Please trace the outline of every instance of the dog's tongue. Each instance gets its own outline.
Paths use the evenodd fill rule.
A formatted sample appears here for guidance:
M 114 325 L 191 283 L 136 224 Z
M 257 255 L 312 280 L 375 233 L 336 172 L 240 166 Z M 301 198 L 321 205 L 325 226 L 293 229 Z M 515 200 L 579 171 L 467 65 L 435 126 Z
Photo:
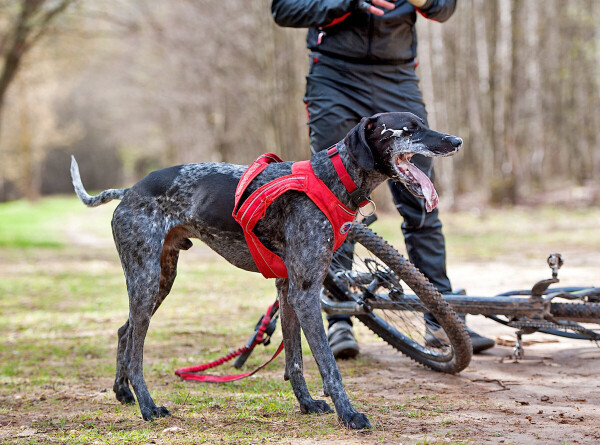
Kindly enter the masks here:
M 409 162 L 406 162 L 405 165 L 408 169 L 421 188 L 423 196 L 426 201 L 426 208 L 427 212 L 431 212 L 437 205 L 439 201 L 438 196 L 433 184 L 426 174 L 421 171 L 418 167 Z

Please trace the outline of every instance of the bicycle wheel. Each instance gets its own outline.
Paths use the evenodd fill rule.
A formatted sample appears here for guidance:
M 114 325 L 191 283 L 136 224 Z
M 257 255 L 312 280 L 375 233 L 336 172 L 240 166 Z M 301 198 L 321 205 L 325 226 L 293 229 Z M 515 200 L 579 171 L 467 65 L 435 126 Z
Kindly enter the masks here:
M 546 329 L 541 331 L 555 335 L 578 339 L 600 341 L 600 303 L 564 303 L 556 302 L 551 304 L 550 311 L 553 317 L 560 323 L 556 329 Z
M 363 224 L 355 224 L 348 235 L 348 242 L 335 253 L 329 274 L 324 283 L 324 288 L 335 300 L 351 300 L 362 303 L 364 308 L 370 308 L 366 314 L 356 315 L 357 319 L 392 346 L 414 360 L 434 370 L 449 373 L 457 373 L 468 367 L 472 354 L 471 342 L 464 325 L 440 294 L 421 272 L 382 238 Z M 403 283 L 413 291 L 418 298 L 404 298 Z M 431 336 L 432 331 L 438 333 L 445 332 L 444 340 Z M 436 321 L 425 320 L 424 313 L 431 313 Z
M 548 288 L 543 294 L 559 294 L 550 304 L 549 311 L 542 319 L 530 319 L 526 318 L 516 319 L 506 316 L 487 316 L 495 321 L 505 325 L 520 328 L 538 328 L 539 332 L 568 338 L 584 340 L 600 341 L 600 304 L 598 300 L 600 289 L 591 287 L 562 287 L 558 288 Z M 531 297 L 531 290 L 521 290 L 504 293 L 500 296 L 510 296 Z

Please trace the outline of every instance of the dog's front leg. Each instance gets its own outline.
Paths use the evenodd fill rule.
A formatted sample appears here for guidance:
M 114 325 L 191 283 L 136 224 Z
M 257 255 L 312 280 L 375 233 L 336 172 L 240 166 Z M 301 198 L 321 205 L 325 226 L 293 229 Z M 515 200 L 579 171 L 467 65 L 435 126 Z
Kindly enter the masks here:
M 288 293 L 289 281 L 286 279 L 276 279 L 276 285 L 279 297 L 283 338 L 285 346 L 285 380 L 290 380 L 291 385 L 300 405 L 301 412 L 306 414 L 309 413 L 329 413 L 333 411 L 325 401 L 319 400 L 314 400 L 310 395 L 303 374 L 303 365 L 300 330 L 300 325 L 297 317 L 293 309 L 288 303 Z
M 371 427 L 368 418 L 363 414 L 356 411 L 351 404 L 343 387 L 341 375 L 329 346 L 322 320 L 319 299 L 319 292 L 322 281 L 308 282 L 305 273 L 299 274 L 295 271 L 290 274 L 290 281 L 287 302 L 295 313 L 308 342 L 321 374 L 325 394 L 331 396 L 339 418 L 347 426 L 355 429 L 359 429 Z

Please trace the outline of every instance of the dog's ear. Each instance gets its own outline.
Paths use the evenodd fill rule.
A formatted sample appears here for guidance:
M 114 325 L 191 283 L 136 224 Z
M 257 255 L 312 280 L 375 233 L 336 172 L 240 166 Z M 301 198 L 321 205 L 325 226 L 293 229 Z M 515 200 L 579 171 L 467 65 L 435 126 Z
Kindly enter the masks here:
M 378 115 L 363 118 L 360 123 L 349 132 L 344 141 L 346 148 L 352 160 L 365 170 L 370 172 L 374 167 L 374 159 L 372 151 L 367 141 L 367 137 L 366 133 L 373 130 L 375 128 Z

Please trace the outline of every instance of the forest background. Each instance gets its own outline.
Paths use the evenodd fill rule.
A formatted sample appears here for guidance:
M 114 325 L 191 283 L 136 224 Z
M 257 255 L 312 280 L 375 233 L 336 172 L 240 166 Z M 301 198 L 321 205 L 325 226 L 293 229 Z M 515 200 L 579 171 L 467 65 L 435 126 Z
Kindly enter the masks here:
M 302 100 L 308 60 L 304 30 L 277 28 L 270 15 L 270 0 L 230 0 L 223 2 L 204 0 L 0 0 L 0 201 L 27 198 L 32 200 L 51 193 L 72 193 L 68 171 L 70 153 L 77 155 L 86 187 L 93 190 L 130 185 L 151 170 L 185 162 L 221 161 L 245 164 L 262 152 L 272 151 L 291 161 L 309 157 L 306 117 Z M 444 25 L 418 17 L 419 57 L 418 72 L 432 128 L 461 136 L 466 141 L 460 155 L 437 162 L 437 184 L 445 207 L 460 207 L 461 203 L 528 204 L 540 201 L 592 204 L 600 202 L 599 176 L 600 168 L 600 2 L 594 0 L 459 0 L 455 15 Z

